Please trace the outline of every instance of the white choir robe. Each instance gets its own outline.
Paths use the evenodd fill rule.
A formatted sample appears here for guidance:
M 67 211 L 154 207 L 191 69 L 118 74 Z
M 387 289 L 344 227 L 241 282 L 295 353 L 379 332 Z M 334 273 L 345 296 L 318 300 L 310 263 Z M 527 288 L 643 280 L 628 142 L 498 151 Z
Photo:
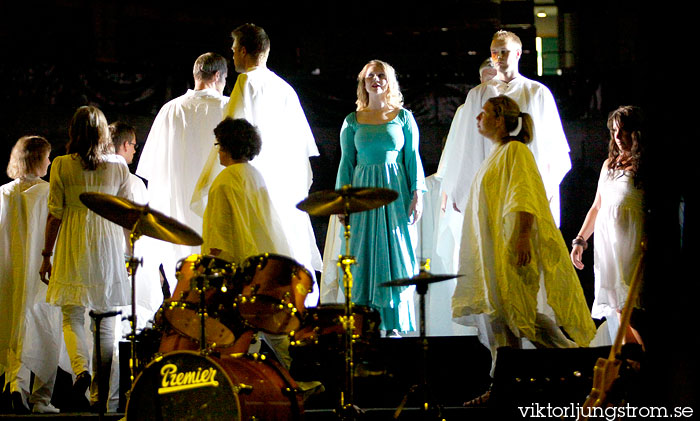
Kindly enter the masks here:
M 215 89 L 188 90 L 185 94 L 166 103 L 159 112 L 154 121 L 140 157 L 136 174 L 147 180 L 150 199 L 149 206 L 154 209 L 184 224 L 201 235 L 202 231 L 202 216 L 190 210 L 190 202 L 197 179 L 207 159 L 207 155 L 215 142 L 213 130 L 222 121 L 228 98 L 222 95 Z M 199 252 L 199 246 L 189 246 L 166 243 L 160 249 L 161 260 L 172 293 L 176 286 L 175 271 L 177 262 L 181 259 Z
M 297 204 L 307 197 L 313 180 L 309 157 L 319 154 L 314 138 L 296 93 L 290 85 L 267 68 L 258 68 L 238 76 L 225 115 L 232 118 L 244 118 L 259 129 L 262 140 L 262 148 L 260 154 L 249 162 L 262 174 L 274 207 L 283 222 L 283 229 L 291 247 L 291 257 L 307 268 L 314 278 L 314 291 L 307 296 L 306 306 L 314 306 L 318 303 L 319 293 L 315 278 L 315 271 L 322 271 L 321 257 L 308 214 L 296 208 Z M 202 214 L 206 206 L 209 187 L 222 168 L 218 161 L 218 152 L 215 147 L 211 147 L 208 160 L 198 180 L 192 200 L 192 209 Z
M 423 196 L 423 214 L 417 225 L 417 242 L 415 248 L 416 254 L 423 265 L 429 258 L 429 272 L 434 275 L 451 274 L 457 274 L 457 257 L 454 253 L 458 249 L 459 237 L 454 237 L 448 225 L 457 223 L 461 228 L 461 215 L 448 207 L 444 213 L 441 210 L 441 180 L 434 174 L 425 178 L 427 191 Z M 476 334 L 476 329 L 461 325 L 453 321 L 451 307 L 445 304 L 450 302 L 458 279 L 454 278 L 430 284 L 425 298 L 426 310 L 425 320 L 427 336 L 445 336 L 468 335 Z M 420 295 L 415 293 L 415 308 L 420 309 Z
M 0 373 L 6 371 L 6 381 L 16 374 L 19 387 L 25 401 L 29 393 L 29 376 L 25 373 L 27 369 L 36 375 L 32 402 L 49 403 L 58 366 L 70 373 L 71 368 L 63 338 L 61 324 L 62 317 L 60 308 L 46 303 L 47 286 L 41 282 L 39 275 L 48 209 L 47 203 L 49 184 L 42 179 L 35 179 L 26 184 L 18 179 L 0 187 L 0 291 Z
M 559 185 L 571 167 L 568 145 L 555 101 L 550 91 L 545 85 L 519 75 L 509 83 L 494 78 L 471 89 L 464 104 L 457 109 L 447 138 L 438 169 L 438 175 L 442 180 L 442 187 L 448 198 L 448 207 L 454 202 L 462 212 L 466 205 L 470 187 L 475 174 L 492 149 L 492 142 L 480 135 L 478 131 L 476 118 L 487 100 L 498 95 L 506 95 L 515 101 L 523 112 L 531 114 L 534 124 L 533 139 L 529 146 L 534 156 L 545 187 L 550 208 L 557 227 L 560 223 L 560 210 Z

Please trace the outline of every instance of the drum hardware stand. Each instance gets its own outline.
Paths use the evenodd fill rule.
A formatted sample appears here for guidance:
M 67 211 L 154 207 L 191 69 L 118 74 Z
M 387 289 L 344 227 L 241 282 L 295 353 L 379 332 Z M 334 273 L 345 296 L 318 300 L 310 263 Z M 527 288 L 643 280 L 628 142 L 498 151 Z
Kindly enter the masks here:
M 135 245 L 142 235 L 139 225 L 142 219 L 140 216 L 134 224 L 129 235 L 129 241 L 131 253 L 126 262 L 127 270 L 131 278 L 131 315 L 127 317 L 132 331 L 126 336 L 130 343 L 130 382 L 133 387 L 135 379 L 136 372 L 140 367 L 136 352 L 136 334 L 137 324 L 136 301 L 136 273 L 139 265 L 143 265 L 143 260 L 135 257 Z M 148 208 L 146 205 L 141 216 L 145 216 L 148 212 Z
M 354 321 L 351 294 L 353 283 L 351 266 L 357 263 L 355 256 L 349 255 L 350 224 L 349 215 L 354 212 L 359 212 L 378 208 L 397 199 L 399 193 L 391 189 L 379 188 L 354 188 L 350 185 L 344 185 L 341 189 L 330 191 L 323 191 L 314 193 L 301 202 L 297 204 L 297 208 L 310 214 L 318 216 L 337 215 L 343 215 L 345 246 L 346 254 L 339 256 L 338 266 L 342 267 L 345 298 L 345 310 L 342 319 L 344 330 L 345 360 L 345 380 L 344 389 L 341 393 L 340 408 L 335 412 L 344 420 L 350 420 L 355 419 L 355 415 L 363 414 L 362 410 L 353 404 L 353 389 L 354 367 L 353 359 Z
M 354 327 L 353 304 L 351 300 L 353 281 L 351 266 L 357 263 L 355 257 L 350 255 L 350 227 L 349 212 L 346 205 L 344 215 L 344 228 L 345 248 L 346 254 L 339 257 L 339 261 L 338 265 L 342 268 L 343 274 L 343 281 L 345 300 L 344 316 L 341 319 L 343 325 L 344 337 L 344 346 L 345 376 L 344 389 L 341 393 L 340 400 L 339 415 L 342 420 L 355 420 L 355 415 L 362 412 L 358 407 L 353 404 L 354 394 L 354 362 L 353 343 Z
M 444 420 L 442 413 L 442 409 L 440 405 L 435 405 L 431 402 L 427 377 L 428 369 L 427 365 L 428 357 L 428 340 L 426 334 L 426 312 L 425 297 L 428 291 L 429 282 L 415 282 L 416 287 L 416 291 L 419 295 L 419 306 L 420 312 L 419 325 L 420 338 L 422 347 L 421 370 L 420 383 L 415 385 L 411 386 L 393 415 L 393 419 L 398 419 L 408 400 L 409 396 L 420 390 L 422 399 L 421 406 L 421 410 L 425 419 L 431 419 Z M 420 273 L 416 278 L 423 276 L 429 276 L 430 263 L 430 259 L 426 259 L 425 263 L 421 267 Z
M 107 390 L 104 389 L 101 376 L 102 368 L 101 353 L 100 326 L 103 318 L 112 318 L 123 313 L 120 311 L 113 311 L 102 313 L 97 313 L 90 309 L 89 314 L 95 321 L 95 342 L 97 362 L 97 366 L 95 371 L 96 375 L 97 391 L 98 398 L 97 402 L 98 408 L 98 414 L 99 420 L 102 420 L 104 415 L 106 402 L 105 399 L 105 394 L 109 389 L 109 378 L 111 373 L 107 373 L 107 383 L 106 381 Z M 111 366 L 111 360 L 110 362 L 110 368 Z
M 206 306 L 206 300 L 205 293 L 209 286 L 209 277 L 206 275 L 200 275 L 192 279 L 191 284 L 191 289 L 192 289 L 199 294 L 199 306 L 198 313 L 200 317 L 200 353 L 205 356 L 211 352 L 207 345 L 206 340 L 206 320 L 208 316 Z

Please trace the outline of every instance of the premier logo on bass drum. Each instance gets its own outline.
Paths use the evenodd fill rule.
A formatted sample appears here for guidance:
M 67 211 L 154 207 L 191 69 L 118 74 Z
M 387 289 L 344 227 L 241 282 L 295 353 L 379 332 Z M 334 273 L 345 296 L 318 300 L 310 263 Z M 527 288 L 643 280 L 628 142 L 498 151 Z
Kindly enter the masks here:
M 205 387 L 218 387 L 219 383 L 216 379 L 217 370 L 213 368 L 202 369 L 200 366 L 196 371 L 178 372 L 178 367 L 174 364 L 170 363 L 164 365 L 161 369 L 160 373 L 162 377 L 162 386 L 158 390 L 159 395 Z

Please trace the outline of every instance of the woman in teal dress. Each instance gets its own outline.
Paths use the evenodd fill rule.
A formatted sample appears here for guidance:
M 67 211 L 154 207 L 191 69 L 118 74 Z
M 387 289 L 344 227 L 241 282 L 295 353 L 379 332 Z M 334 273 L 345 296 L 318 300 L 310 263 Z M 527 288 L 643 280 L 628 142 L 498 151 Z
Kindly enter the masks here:
M 394 70 L 389 64 L 378 60 L 373 60 L 366 64 L 358 76 L 357 99 L 357 110 L 345 118 L 340 135 L 342 154 L 336 182 L 338 190 L 341 186 L 384 188 L 398 191 L 398 199 L 380 208 L 351 214 L 350 254 L 356 257 L 357 264 L 352 267 L 353 279 L 352 302 L 378 309 L 382 320 L 380 328 L 389 335 L 416 330 L 412 287 L 382 287 L 381 283 L 415 276 L 418 272 L 418 263 L 414 251 L 409 226 L 418 222 L 422 212 L 422 193 L 426 191 L 423 168 L 419 154 L 419 131 L 413 115 L 402 107 L 403 101 Z

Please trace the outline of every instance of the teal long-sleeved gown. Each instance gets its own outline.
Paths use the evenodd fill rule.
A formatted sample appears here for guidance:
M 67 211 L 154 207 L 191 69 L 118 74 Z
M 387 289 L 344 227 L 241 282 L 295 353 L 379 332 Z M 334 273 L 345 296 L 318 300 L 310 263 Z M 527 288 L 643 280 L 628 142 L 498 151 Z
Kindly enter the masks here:
M 344 186 L 386 188 L 397 191 L 399 195 L 397 200 L 379 208 L 351 214 L 350 254 L 356 257 L 357 264 L 352 267 L 353 278 L 352 303 L 376 308 L 381 316 L 380 330 L 414 331 L 416 326 L 413 298 L 413 288 L 401 287 L 381 287 L 382 282 L 411 277 L 418 273 L 418 264 L 412 244 L 408 212 L 414 190 L 426 191 L 423 169 L 419 153 L 419 132 L 413 114 L 402 108 L 393 120 L 379 125 L 358 123 L 354 111 L 345 118 L 340 135 L 342 153 L 335 188 Z

